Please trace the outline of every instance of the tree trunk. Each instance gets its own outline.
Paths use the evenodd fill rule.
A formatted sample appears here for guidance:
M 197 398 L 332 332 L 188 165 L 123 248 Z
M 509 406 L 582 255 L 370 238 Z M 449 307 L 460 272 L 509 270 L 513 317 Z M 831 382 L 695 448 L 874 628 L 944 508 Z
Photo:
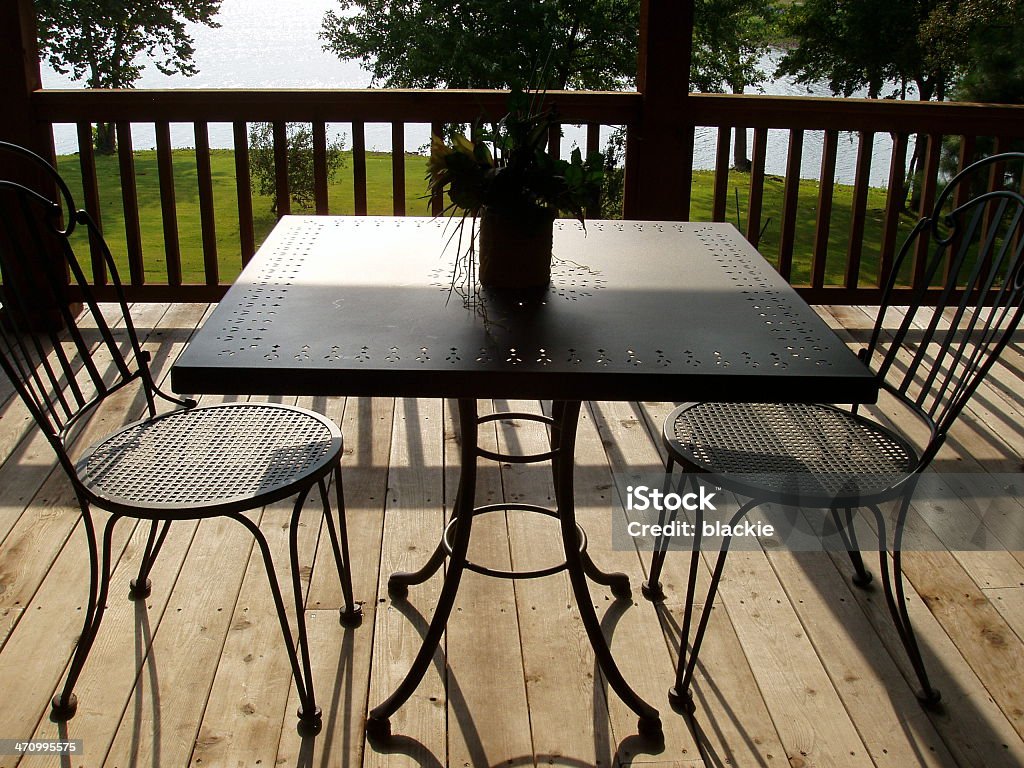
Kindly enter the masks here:
M 747 135 L 746 128 L 738 125 L 735 129 L 735 138 L 733 148 L 733 166 L 735 170 L 743 172 L 749 172 L 752 166 L 751 160 L 747 156 Z M 744 85 L 733 83 L 732 90 L 734 94 L 742 95 L 744 92 Z
M 747 156 L 747 132 L 745 127 L 736 126 L 735 131 L 735 137 L 733 149 L 733 166 L 736 171 L 749 172 L 752 164 L 750 159 Z
M 102 154 L 113 154 L 116 149 L 115 127 L 113 123 L 107 123 L 101 122 L 96 124 L 94 136 L 94 143 L 96 151 Z

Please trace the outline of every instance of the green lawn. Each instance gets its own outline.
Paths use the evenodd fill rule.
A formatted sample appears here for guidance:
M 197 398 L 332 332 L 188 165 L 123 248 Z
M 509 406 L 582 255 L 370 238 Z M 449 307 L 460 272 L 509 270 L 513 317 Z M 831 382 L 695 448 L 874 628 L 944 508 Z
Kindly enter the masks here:
M 178 227 L 184 283 L 203 283 L 203 260 L 195 153 L 184 148 L 173 152 Z M 218 256 L 221 281 L 231 281 L 240 271 L 239 235 L 233 151 L 213 149 L 211 157 Z M 167 281 L 155 150 L 135 152 L 136 177 L 147 282 L 158 284 Z M 97 156 L 96 163 L 104 234 L 126 278 L 125 236 L 117 156 Z M 835 188 L 825 283 L 839 284 L 844 276 L 853 188 L 837 184 Z M 800 188 L 793 276 L 793 283 L 809 283 L 810 255 L 814 240 L 818 182 L 803 181 Z M 367 153 L 367 202 L 369 214 L 388 215 L 392 214 L 392 179 L 390 154 Z M 872 189 L 869 194 L 861 273 L 863 285 L 875 284 L 886 190 Z M 784 180 L 778 177 L 767 177 L 764 190 L 761 226 L 767 225 L 759 248 L 770 261 L 777 262 Z M 409 215 L 429 215 L 425 191 L 425 157 L 406 156 L 406 210 Z M 346 153 L 345 164 L 329 187 L 329 203 L 331 214 L 354 213 L 351 154 Z M 707 222 L 711 218 L 713 173 L 700 171 L 694 173 L 691 220 Z M 270 197 L 253 195 L 253 209 L 256 240 L 260 243 L 275 223 Z M 749 187 L 749 174 L 730 173 L 728 219 L 736 224 L 735 189 L 739 190 L 741 222 L 747 221 L 746 200 Z M 76 195 L 80 195 L 80 168 L 76 154 L 58 158 L 58 167 Z M 908 232 L 913 223 L 904 219 L 904 228 Z

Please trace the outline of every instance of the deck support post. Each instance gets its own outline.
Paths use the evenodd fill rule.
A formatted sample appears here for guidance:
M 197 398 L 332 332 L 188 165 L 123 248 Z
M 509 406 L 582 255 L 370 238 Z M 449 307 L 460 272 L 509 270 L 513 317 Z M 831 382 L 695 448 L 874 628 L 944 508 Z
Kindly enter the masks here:
M 641 0 L 637 87 L 643 98 L 639 124 L 629 126 L 626 151 L 626 173 L 624 198 L 624 215 L 626 219 L 688 220 L 692 173 L 693 127 L 687 104 L 691 67 L 694 8 L 693 1 Z
M 0 71 L 5 75 L 0 80 L 0 101 L 5 107 L 4 121 L 0 121 L 0 139 L 25 147 L 52 161 L 54 153 L 49 126 L 37 120 L 31 93 L 41 88 L 41 82 L 35 10 L 32 0 L 10 0 L 0 4 Z M 29 303 L 32 307 L 32 315 L 21 319 L 22 327 L 37 329 L 51 329 L 62 325 L 59 312 L 49 299 L 50 292 L 40 287 L 46 284 L 41 258 L 60 258 L 59 253 L 39 254 L 30 268 L 3 275 L 4 286 L 9 286 L 25 295 L 35 296 L 37 300 Z M 0 178 L 15 181 L 57 200 L 56 185 L 38 169 L 17 161 L 9 152 L 0 156 Z M 12 226 L 18 226 L 20 212 L 13 216 Z M 26 236 L 20 237 L 15 233 L 16 240 L 31 242 Z

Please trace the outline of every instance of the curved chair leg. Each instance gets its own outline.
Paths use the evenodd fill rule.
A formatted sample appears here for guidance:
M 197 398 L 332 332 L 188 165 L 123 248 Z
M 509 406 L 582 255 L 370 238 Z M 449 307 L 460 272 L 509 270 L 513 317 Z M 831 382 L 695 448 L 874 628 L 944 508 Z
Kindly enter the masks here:
M 904 521 L 910 504 L 909 491 L 902 499 L 894 533 L 893 560 L 893 574 L 890 580 L 887 552 L 885 545 L 886 527 L 881 511 L 875 506 L 870 507 L 875 516 L 879 538 L 879 565 L 886 603 L 898 634 L 922 689 L 915 692 L 922 705 L 928 708 L 935 708 L 941 700 L 941 693 L 931 685 L 906 605 L 902 568 L 902 554 L 901 550 Z
M 725 537 L 717 558 L 693 642 L 687 651 L 689 630 L 691 622 L 700 540 L 696 537 L 691 555 L 690 574 L 681 633 L 675 685 L 669 692 L 669 699 L 674 708 L 692 713 L 695 707 L 692 698 L 690 687 L 709 620 L 731 542 L 731 537 Z M 741 506 L 731 519 L 729 524 L 732 528 L 751 510 L 762 502 L 752 499 Z M 702 521 L 698 519 L 697 524 L 700 529 Z
M 299 733 L 305 736 L 318 734 L 322 727 L 322 713 L 315 703 L 301 590 L 298 567 L 297 536 L 297 526 L 299 514 L 310 489 L 305 489 L 296 500 L 291 523 L 289 544 L 293 587 L 296 605 L 297 646 L 290 629 L 287 614 L 269 546 L 258 525 L 243 514 L 233 514 L 228 517 L 241 523 L 252 533 L 261 553 L 298 694 L 300 705 L 297 715 L 299 719 Z
M 324 516 L 342 589 L 345 606 L 340 609 L 339 616 L 342 625 L 351 627 L 358 626 L 362 619 L 362 607 L 354 602 L 351 577 L 352 569 L 349 549 L 341 470 L 340 465 L 334 469 L 334 478 L 338 511 L 338 521 L 336 530 L 325 483 L 320 480 L 320 490 L 323 501 Z
M 113 530 L 121 516 L 112 515 L 105 525 L 102 547 L 101 561 L 95 577 L 98 581 L 99 587 L 95 600 L 87 611 L 82 633 L 77 644 L 62 691 L 51 700 L 51 720 L 58 722 L 63 722 L 72 718 L 77 710 L 77 698 L 73 692 L 98 632 L 106 607 L 109 590 L 111 555 Z M 90 516 L 86 514 L 88 537 L 90 541 L 90 551 L 91 559 L 95 559 L 95 537 Z
M 854 519 L 853 510 L 847 506 L 845 510 L 845 522 L 840 518 L 838 509 L 834 508 L 831 511 L 836 527 L 845 547 L 854 569 L 854 574 L 851 579 L 852 583 L 861 588 L 866 588 L 872 583 L 872 575 L 865 567 L 858 543 L 854 526 Z
M 152 583 L 149 577 L 150 572 L 169 531 L 171 520 L 165 520 L 160 528 L 159 521 L 152 521 L 148 539 L 137 577 L 131 580 L 129 594 L 130 599 L 140 599 L 150 596 L 152 589 Z

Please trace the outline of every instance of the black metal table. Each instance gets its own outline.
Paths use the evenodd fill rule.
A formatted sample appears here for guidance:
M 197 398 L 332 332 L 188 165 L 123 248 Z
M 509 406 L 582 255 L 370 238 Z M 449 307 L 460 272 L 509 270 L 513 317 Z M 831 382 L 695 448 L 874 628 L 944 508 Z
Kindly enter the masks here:
M 283 218 L 172 369 L 172 386 L 181 392 L 458 398 L 462 434 L 460 483 L 448 536 L 420 572 L 393 575 L 388 587 L 396 594 L 425 579 L 451 556 L 437 608 L 411 671 L 395 693 L 369 714 L 368 733 L 386 736 L 389 717 L 407 700 L 424 675 L 446 625 L 464 568 L 481 569 L 466 561 L 472 517 L 488 508 L 473 509 L 477 456 L 497 457 L 477 448 L 477 398 L 552 400 L 551 451 L 533 459 L 552 460 L 558 510 L 546 510 L 559 518 L 568 573 L 586 631 L 608 683 L 640 719 L 640 733 L 657 737 L 661 728 L 658 711 L 642 700 L 621 676 L 600 629 L 587 582 L 588 576 L 620 593 L 629 590 L 624 575 L 601 573 L 581 549 L 573 506 L 573 452 L 581 400 L 700 400 L 873 402 L 878 394 L 874 378 L 806 303 L 729 224 L 653 222 L 556 222 L 551 288 L 537 294 L 499 294 L 450 288 L 456 248 L 447 219 L 289 216 Z

